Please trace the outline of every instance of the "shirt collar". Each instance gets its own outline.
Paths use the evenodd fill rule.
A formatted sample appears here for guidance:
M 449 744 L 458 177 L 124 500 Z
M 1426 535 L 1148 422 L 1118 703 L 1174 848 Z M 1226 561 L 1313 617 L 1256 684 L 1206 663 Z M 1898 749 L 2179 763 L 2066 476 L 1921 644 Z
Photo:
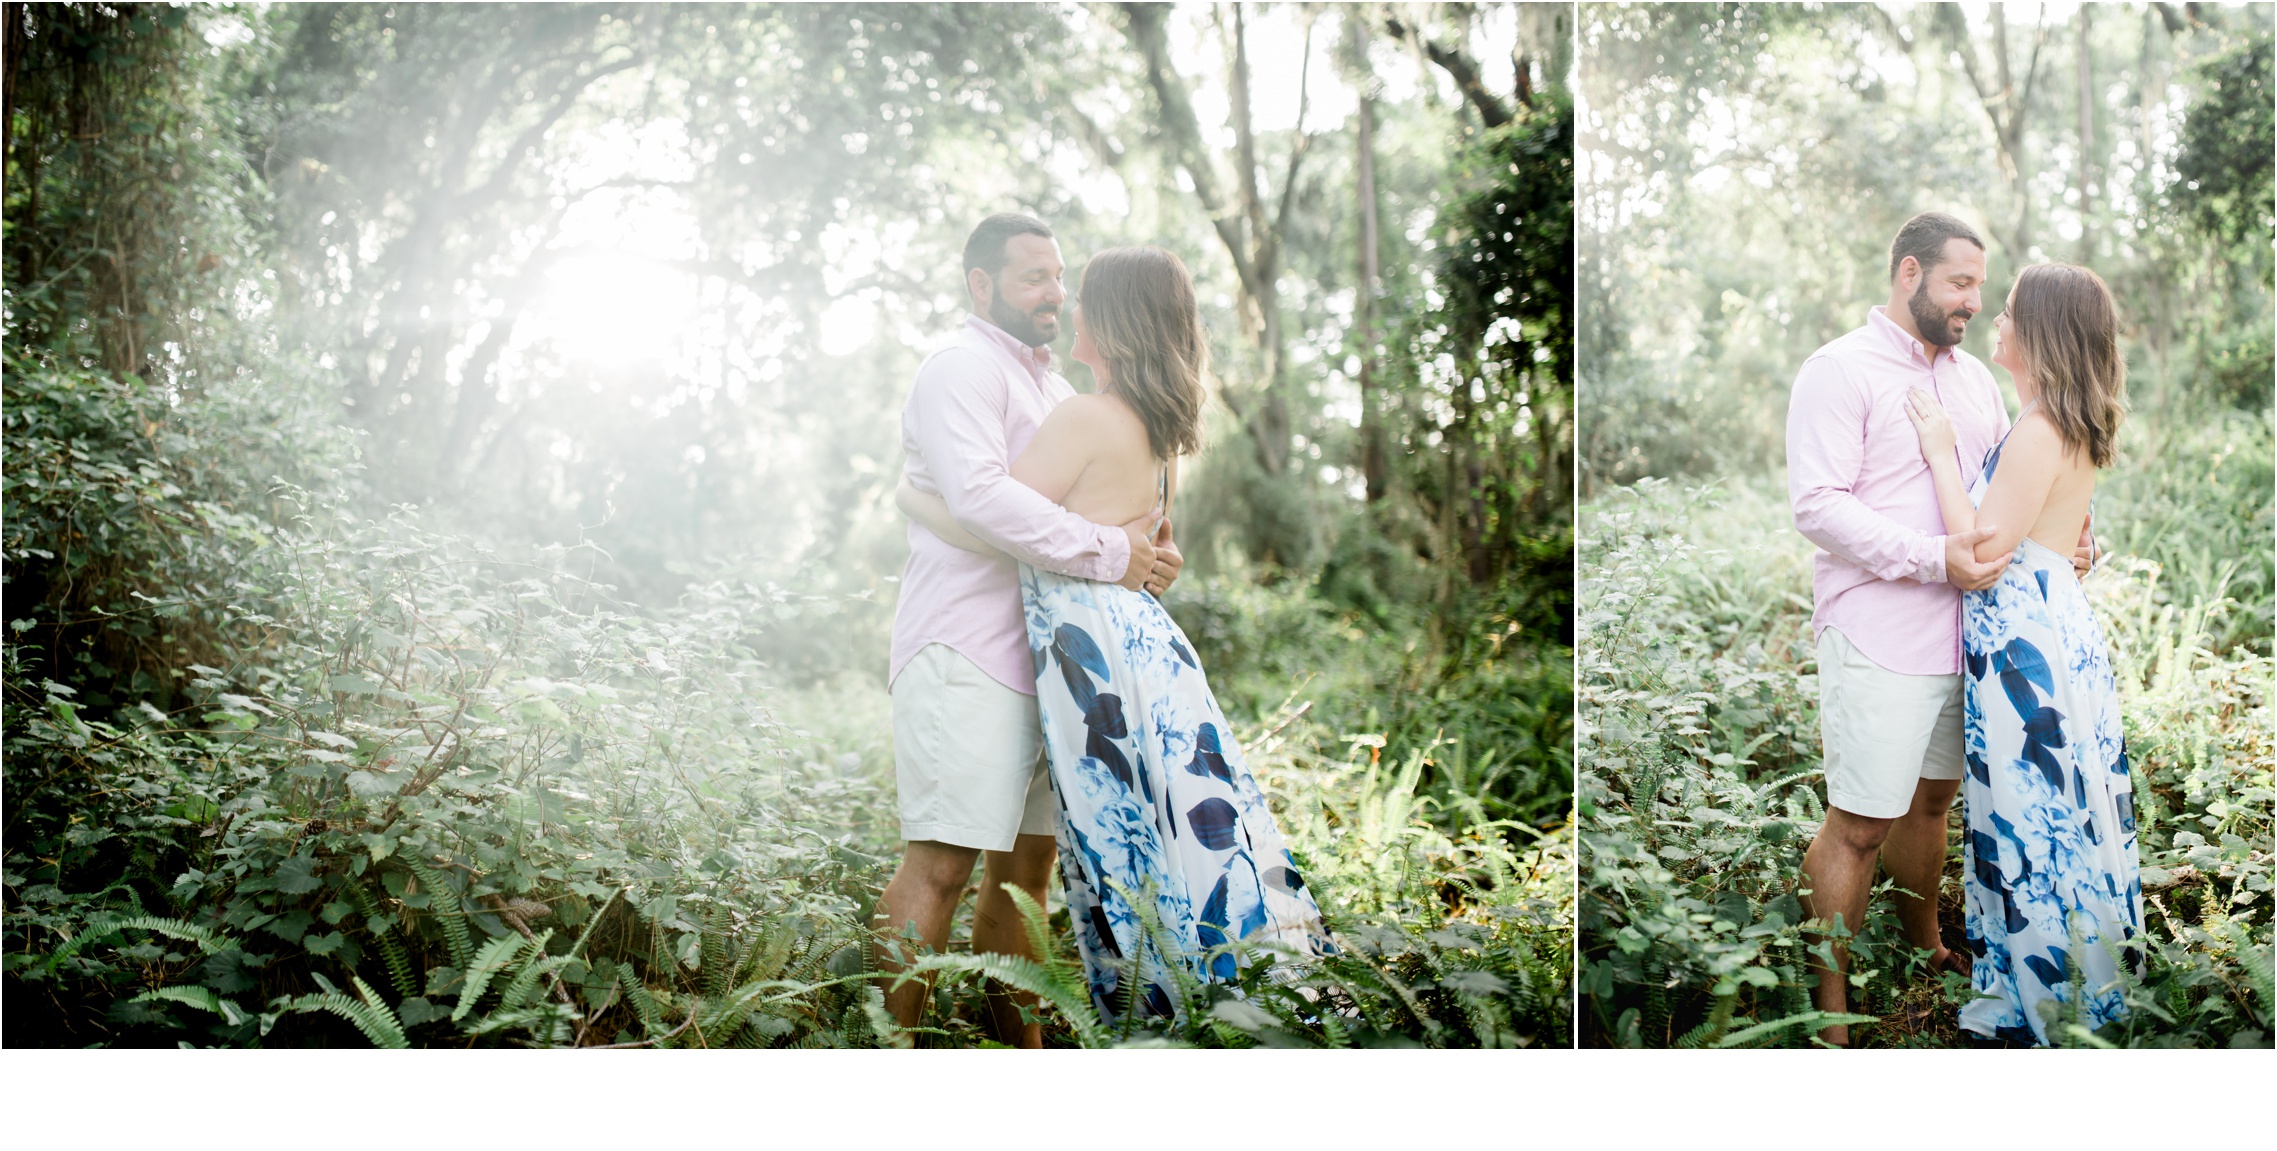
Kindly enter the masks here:
M 1049 345 L 1032 348 L 980 315 L 968 313 L 967 322 L 968 326 L 1001 349 L 1039 378 L 1051 371 L 1054 363 Z
M 1922 357 L 1925 362 L 1933 364 L 1936 356 L 1928 351 L 1928 345 L 1907 331 L 1888 316 L 1886 305 L 1873 305 L 1869 310 L 1867 326 L 1882 334 L 1896 350 L 1911 356 Z M 1938 349 L 1957 362 L 1958 347 L 1946 347 Z

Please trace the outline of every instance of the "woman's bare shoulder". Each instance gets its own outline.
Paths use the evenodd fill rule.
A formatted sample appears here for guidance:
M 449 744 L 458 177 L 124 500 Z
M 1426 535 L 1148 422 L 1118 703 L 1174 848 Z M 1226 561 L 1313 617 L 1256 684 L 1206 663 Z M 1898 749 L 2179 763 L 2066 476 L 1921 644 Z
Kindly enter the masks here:
M 2087 465 L 2085 454 L 2066 445 L 2058 429 L 2045 412 L 2035 409 L 2023 413 L 2012 428 L 2002 449 L 2002 461 L 2053 475 L 2065 475 Z
M 1096 437 L 1125 437 L 1136 434 L 1144 444 L 1145 426 L 1132 408 L 1118 397 L 1102 393 L 1084 393 L 1073 396 L 1057 405 L 1048 416 L 1045 426 L 1057 425 L 1066 431 Z

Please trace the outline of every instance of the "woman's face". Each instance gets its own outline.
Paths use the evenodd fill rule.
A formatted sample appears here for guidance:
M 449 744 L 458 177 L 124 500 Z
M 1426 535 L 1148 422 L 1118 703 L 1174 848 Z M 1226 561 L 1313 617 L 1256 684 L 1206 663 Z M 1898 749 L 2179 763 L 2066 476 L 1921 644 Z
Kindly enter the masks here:
M 1083 310 L 1079 300 L 1072 309 L 1072 315 L 1075 334 L 1071 353 L 1071 358 L 1092 368 L 1095 373 L 1103 373 L 1104 367 L 1096 347 L 1089 336 Z
M 2014 292 L 2013 288 L 1995 322 L 1992 361 L 2010 372 L 2012 376 L 2021 377 L 2026 373 L 2015 336 L 2012 315 Z

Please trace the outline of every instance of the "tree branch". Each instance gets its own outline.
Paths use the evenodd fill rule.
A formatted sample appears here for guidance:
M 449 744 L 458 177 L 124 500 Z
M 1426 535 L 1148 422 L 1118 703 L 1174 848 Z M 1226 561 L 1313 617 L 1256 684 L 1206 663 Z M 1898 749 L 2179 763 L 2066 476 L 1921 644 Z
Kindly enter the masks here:
M 1432 63 L 1448 73 L 1466 99 L 1477 111 L 1487 128 L 1498 127 L 1512 120 L 1512 112 L 1502 101 L 1486 88 L 1477 66 L 1460 47 L 1447 47 L 1427 38 L 1417 29 L 1412 29 L 1395 17 L 1386 17 L 1386 29 L 1396 38 L 1405 39 L 1417 46 Z
M 1260 234 L 1260 245 L 1265 251 L 1258 261 L 1267 275 L 1277 274 L 1290 210 L 1298 183 L 1299 167 L 1314 137 L 1303 131 L 1304 118 L 1309 107 L 1309 66 L 1315 16 L 1308 10 L 1306 14 L 1302 61 L 1300 65 L 1300 98 L 1295 124 L 1296 138 L 1292 146 L 1279 204 L 1276 210 L 1271 229 Z
M 1228 211 L 1217 189 L 1214 170 L 1202 142 L 1198 122 L 1184 87 L 1177 83 L 1169 61 L 1165 20 L 1168 4 L 1128 3 L 1121 5 L 1129 24 L 1129 33 L 1146 66 L 1148 84 L 1161 108 L 1161 126 L 1169 135 L 1174 161 L 1189 175 L 1202 206 L 1227 249 L 1245 289 L 1255 296 L 1261 286 L 1255 265 L 1242 245 L 1238 218 Z
M 504 194 L 506 183 L 518 168 L 519 162 L 574 106 L 577 100 L 594 84 L 605 77 L 635 66 L 643 59 L 636 53 L 614 63 L 571 78 L 569 86 L 559 93 L 546 114 L 519 134 L 506 150 L 498 166 L 481 186 L 455 198 L 453 207 L 461 211 L 488 203 Z

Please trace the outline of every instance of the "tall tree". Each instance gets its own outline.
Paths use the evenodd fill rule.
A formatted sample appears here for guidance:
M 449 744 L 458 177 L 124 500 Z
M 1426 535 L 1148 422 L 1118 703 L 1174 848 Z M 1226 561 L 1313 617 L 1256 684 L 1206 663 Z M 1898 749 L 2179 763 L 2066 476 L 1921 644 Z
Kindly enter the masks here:
M 1287 229 L 1304 159 L 1313 138 L 1303 130 L 1304 111 L 1309 103 L 1309 70 L 1313 15 L 1306 11 L 1297 129 L 1285 160 L 1277 196 L 1265 181 L 1254 126 L 1245 5 L 1233 4 L 1230 17 L 1213 9 L 1227 57 L 1229 114 L 1236 140 L 1234 172 L 1223 182 L 1187 94 L 1190 85 L 1177 73 L 1169 55 L 1167 4 L 1129 3 L 1122 6 L 1130 39 L 1143 61 L 1147 83 L 1160 110 L 1160 125 L 1171 160 L 1186 174 L 1239 279 L 1242 326 L 1261 363 L 1256 384 L 1225 396 L 1249 435 L 1258 466 L 1269 477 L 1283 477 L 1290 463 L 1291 429 L 1287 383 L 1287 360 L 1279 280 L 1283 270 Z M 1233 189 L 1231 202 L 1220 190 L 1228 181 Z
M 2051 26 L 2044 18 L 2036 18 L 2030 30 L 2031 44 L 2018 79 L 2005 3 L 1989 4 L 1992 60 L 1989 73 L 1965 16 L 1957 5 L 1938 5 L 1933 22 L 1950 52 L 1958 58 L 1983 110 L 1991 122 L 2002 173 L 2011 185 L 2011 215 L 2004 226 L 1994 226 L 2013 263 L 2026 259 L 2034 239 L 2034 200 L 2028 184 L 2034 172 L 2026 151 L 2027 128 Z
M 1345 11 L 1345 62 L 1348 76 L 1357 95 L 1355 146 L 1355 188 L 1359 213 L 1357 275 L 1354 310 L 1359 362 L 1358 383 L 1361 396 L 1360 453 L 1367 502 L 1376 505 L 1386 496 L 1388 476 L 1385 440 L 1385 413 L 1376 316 L 1381 286 L 1375 132 L 1379 83 L 1368 60 L 1370 23 L 1364 10 L 1354 7 Z

